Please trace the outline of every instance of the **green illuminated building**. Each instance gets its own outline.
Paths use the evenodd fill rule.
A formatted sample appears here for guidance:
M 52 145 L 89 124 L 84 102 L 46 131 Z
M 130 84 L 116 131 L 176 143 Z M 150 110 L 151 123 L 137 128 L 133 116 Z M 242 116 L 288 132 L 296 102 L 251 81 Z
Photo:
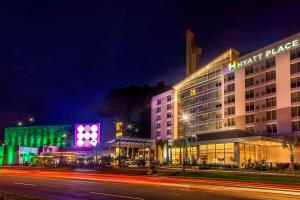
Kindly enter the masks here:
M 13 127 L 5 128 L 4 135 L 4 140 L 5 146 L 0 146 L 0 166 L 4 164 L 13 165 L 16 161 L 15 155 L 18 155 L 14 152 L 19 151 L 19 147 L 26 147 L 41 148 L 45 145 L 53 146 L 57 146 L 63 148 L 72 148 L 74 142 L 73 137 L 74 139 L 74 127 L 70 125 L 59 125 L 55 126 L 42 126 L 20 127 Z M 28 161 L 27 154 L 23 154 L 23 160 Z

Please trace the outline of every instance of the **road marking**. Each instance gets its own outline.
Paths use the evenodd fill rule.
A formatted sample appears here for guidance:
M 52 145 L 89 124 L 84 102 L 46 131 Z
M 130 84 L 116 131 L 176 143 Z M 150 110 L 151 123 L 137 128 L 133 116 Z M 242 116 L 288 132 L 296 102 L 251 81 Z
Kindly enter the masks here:
M 16 183 L 14 184 L 18 185 L 31 186 L 35 187 L 37 186 L 33 184 L 21 183 Z
M 145 200 L 145 199 L 137 197 L 133 197 L 127 196 L 118 195 L 103 193 L 95 192 L 91 192 L 89 193 L 94 194 L 106 196 L 116 197 L 130 199 L 141 200 Z

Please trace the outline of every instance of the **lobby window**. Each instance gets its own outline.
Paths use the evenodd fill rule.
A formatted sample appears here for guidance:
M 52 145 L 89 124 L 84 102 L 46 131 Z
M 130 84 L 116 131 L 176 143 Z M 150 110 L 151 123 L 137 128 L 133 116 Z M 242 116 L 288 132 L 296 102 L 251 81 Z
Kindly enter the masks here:
M 169 111 L 167 114 L 167 118 L 171 118 L 172 116 L 172 115 Z
M 235 107 L 233 106 L 229 107 L 227 109 L 227 115 L 230 115 L 235 114 Z
M 249 127 L 246 127 L 246 131 L 249 132 L 253 132 L 251 133 L 255 132 L 255 127 L 253 126 Z
M 276 74 L 275 70 L 267 72 L 266 71 L 265 77 L 266 75 L 266 81 L 275 80 L 276 78 Z
M 269 111 L 266 113 L 267 117 L 267 120 L 276 120 L 277 118 L 277 114 L 276 110 L 272 110 L 274 111 Z
M 228 118 L 227 121 L 227 125 L 230 126 L 235 126 L 235 118 Z
M 157 101 L 157 105 L 161 105 L 161 99 L 158 99 Z
M 161 120 L 161 115 L 157 115 L 157 121 Z
M 171 135 L 172 132 L 171 129 L 167 129 L 167 135 Z
M 254 109 L 254 102 L 248 102 L 250 103 L 246 103 L 246 111 L 253 111 Z
M 266 101 L 266 106 L 269 107 L 275 107 L 276 105 L 276 97 L 269 97 L 271 98 L 267 98 Z
M 290 66 L 290 73 L 292 74 L 300 72 L 300 62 L 292 64 Z
M 161 107 L 157 107 L 156 111 L 158 112 L 156 113 L 160 113 L 161 111 Z
M 249 90 L 245 92 L 245 98 L 247 99 L 254 98 L 254 90 Z
M 291 81 L 291 88 L 295 88 L 300 86 L 300 77 L 294 77 L 296 78 L 292 78 Z
M 161 136 L 161 132 L 160 131 L 156 131 L 156 133 L 157 137 Z
M 224 80 L 224 82 L 230 81 L 235 79 L 235 72 L 231 72 L 231 73 L 226 74 Z
M 296 58 L 300 57 L 300 47 L 297 48 L 290 51 L 290 59 L 292 60 Z
M 170 94 L 169 96 L 168 94 L 167 99 L 168 102 L 172 100 L 172 98 Z
M 246 115 L 246 124 L 253 123 L 254 123 L 254 114 L 250 114 L 252 115 Z
M 158 122 L 156 127 L 158 128 L 161 128 L 161 124 L 159 123 Z
M 171 121 L 167 121 L 167 127 L 170 127 L 171 125 Z
M 267 68 L 271 67 L 275 65 L 275 57 L 273 57 L 266 60 L 266 68 Z
M 249 66 L 245 67 L 245 75 L 246 75 L 250 74 L 254 72 L 254 67 L 252 66 Z
M 227 96 L 227 103 L 229 104 L 230 103 L 234 103 L 235 101 L 235 95 L 229 95 L 231 96 Z
M 250 77 L 252 78 L 245 79 L 245 86 L 248 87 L 254 85 L 254 77 Z
M 267 127 L 267 132 L 268 134 L 272 134 L 277 133 L 277 124 L 268 124 Z
M 266 94 L 275 93 L 276 91 L 276 85 L 274 82 L 273 84 L 267 85 L 266 86 Z
M 300 92 L 299 91 L 297 92 L 293 92 L 291 95 L 291 99 L 292 103 L 295 102 L 299 102 L 300 100 Z
M 300 106 L 295 106 L 297 107 L 292 107 L 291 110 L 291 116 L 293 117 L 300 116 Z
M 292 121 L 292 131 L 295 132 L 299 132 L 300 130 L 300 121 Z
M 231 92 L 235 90 L 235 84 L 233 83 L 228 85 L 227 86 L 227 90 L 224 92 Z
M 167 110 L 171 110 L 172 107 L 171 104 L 167 104 Z

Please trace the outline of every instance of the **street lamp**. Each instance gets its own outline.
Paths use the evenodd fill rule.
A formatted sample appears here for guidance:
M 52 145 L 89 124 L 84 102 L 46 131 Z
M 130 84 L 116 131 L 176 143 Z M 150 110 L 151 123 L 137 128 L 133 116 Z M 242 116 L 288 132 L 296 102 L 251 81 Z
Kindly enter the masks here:
M 23 122 L 22 121 L 18 121 L 17 124 L 18 126 L 22 126 L 23 124 Z
M 185 113 L 183 113 L 181 117 L 181 121 L 183 121 L 183 132 L 184 146 L 184 150 L 183 154 L 184 152 L 183 161 L 183 171 L 185 171 L 185 167 L 187 156 L 187 140 L 185 132 L 186 132 L 186 126 L 189 122 L 191 117 L 190 116 L 189 114 Z
M 30 122 L 34 122 L 34 118 L 33 117 L 29 117 L 28 121 Z

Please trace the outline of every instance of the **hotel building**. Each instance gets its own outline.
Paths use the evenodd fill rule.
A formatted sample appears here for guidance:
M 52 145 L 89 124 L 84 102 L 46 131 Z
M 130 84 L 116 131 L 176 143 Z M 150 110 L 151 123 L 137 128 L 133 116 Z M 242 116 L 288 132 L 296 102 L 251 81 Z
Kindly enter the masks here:
M 238 50 L 230 48 L 188 76 L 173 87 L 174 102 L 173 111 L 173 122 L 174 126 L 169 147 L 171 163 L 182 163 L 184 155 L 188 154 L 187 159 L 192 162 L 201 163 L 219 163 L 240 165 L 249 160 L 266 160 L 270 162 L 289 162 L 289 152 L 281 147 L 280 135 L 295 134 L 300 132 L 300 32 L 240 57 Z M 189 138 L 189 148 L 183 148 L 175 143 L 183 138 Z M 300 162 L 300 152 L 296 150 L 295 160 Z

